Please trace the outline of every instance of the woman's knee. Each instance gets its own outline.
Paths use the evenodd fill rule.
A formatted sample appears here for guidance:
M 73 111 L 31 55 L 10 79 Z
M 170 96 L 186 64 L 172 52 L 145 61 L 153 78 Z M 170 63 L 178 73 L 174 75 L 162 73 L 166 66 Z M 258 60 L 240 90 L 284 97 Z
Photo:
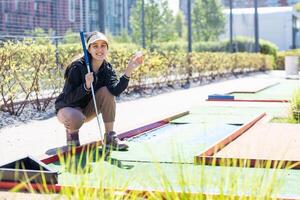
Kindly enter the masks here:
M 57 115 L 58 118 L 60 122 L 64 124 L 67 129 L 73 130 L 77 130 L 81 127 L 85 120 L 85 117 L 81 111 L 75 108 L 74 108 L 67 107 L 60 109 Z

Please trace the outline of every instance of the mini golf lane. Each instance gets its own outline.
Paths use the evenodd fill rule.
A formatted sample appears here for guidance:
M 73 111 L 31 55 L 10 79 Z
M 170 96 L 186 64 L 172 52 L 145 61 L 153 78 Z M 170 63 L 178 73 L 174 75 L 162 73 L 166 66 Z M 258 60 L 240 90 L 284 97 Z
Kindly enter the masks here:
M 238 92 L 255 93 L 273 86 L 279 84 L 279 82 L 274 80 L 271 80 L 263 78 L 258 79 L 256 78 L 246 78 L 248 79 L 240 80 L 240 81 L 238 85 L 236 83 L 233 87 L 228 90 L 228 93 Z
M 258 168 L 215 167 L 211 166 L 206 166 L 187 164 L 169 163 L 135 162 L 116 160 L 113 159 L 108 161 L 92 161 L 81 166 L 90 173 L 83 174 L 70 172 L 67 168 L 56 163 L 47 165 L 54 169 L 59 169 L 61 173 L 58 178 L 59 185 L 64 186 L 77 186 L 79 185 L 87 187 L 103 188 L 112 188 L 122 190 L 126 189 L 148 191 L 160 190 L 165 191 L 166 189 L 181 192 L 183 191 L 219 194 L 220 192 L 238 195 L 239 194 L 249 195 L 266 194 L 269 186 L 273 189 L 272 194 L 274 197 L 289 198 L 300 197 L 300 185 L 298 184 L 300 177 L 300 170 L 274 170 Z
M 235 100 L 290 100 L 295 90 L 300 88 L 300 84 L 299 80 L 286 80 L 281 82 L 281 83 L 268 88 L 255 93 L 230 93 L 230 95 L 234 95 Z
M 215 123 L 213 122 L 228 124 L 237 125 L 241 125 L 248 121 L 251 118 L 255 117 L 258 113 L 259 112 L 252 111 L 252 112 L 245 114 L 239 113 L 241 114 L 230 114 L 226 113 L 210 114 L 201 114 L 191 113 L 191 114 L 175 120 L 171 121 L 171 123 L 176 124 L 195 123 Z
M 226 193 L 254 195 L 255 194 L 265 194 L 268 187 L 273 187 L 273 196 L 278 196 L 286 198 L 300 197 L 300 187 L 298 183 L 300 179 L 300 170 L 279 170 L 256 168 L 242 168 L 213 166 L 193 165 L 193 156 L 203 151 L 217 141 L 239 128 L 239 126 L 224 124 L 200 123 L 192 123 L 188 124 L 169 124 L 157 129 L 127 140 L 131 148 L 126 152 L 113 152 L 107 161 L 99 161 L 93 157 L 86 163 L 86 155 L 81 156 L 77 155 L 77 160 L 73 161 L 75 167 L 82 169 L 87 173 L 83 174 L 77 174 L 69 168 L 59 162 L 48 164 L 53 170 L 57 170 L 61 173 L 58 178 L 59 185 L 83 185 L 87 187 L 101 187 L 119 189 L 148 190 L 164 190 L 172 188 L 171 190 L 180 191 L 212 193 L 216 194 L 223 190 L 226 195 Z M 78 160 L 83 160 L 79 167 Z
M 240 128 L 240 126 L 256 117 L 263 112 L 260 111 L 262 110 L 250 108 L 232 109 L 232 107 L 211 107 L 210 109 L 204 108 L 199 115 L 197 110 L 191 110 L 189 114 L 171 121 L 172 122 L 158 129 L 153 130 L 129 139 L 127 140 L 130 146 L 129 152 L 118 153 L 114 153 L 115 158 L 120 159 L 134 161 L 148 161 L 165 162 L 188 163 L 193 162 L 193 157 L 198 154 L 211 145 Z
M 263 106 L 256 105 L 251 107 L 252 106 L 236 106 L 238 105 L 230 106 L 225 106 L 211 105 L 199 106 L 195 106 L 190 109 L 190 114 L 205 114 L 203 115 L 211 114 L 220 115 L 218 114 L 237 115 L 246 115 L 249 113 L 256 113 L 265 112 L 268 114 L 281 114 L 285 112 L 286 111 L 286 107 L 278 106 L 279 105 L 273 106 L 265 106 L 265 104 L 261 105 Z M 182 118 L 177 118 L 180 119 Z
M 234 125 L 220 124 L 211 124 L 182 124 L 178 125 L 174 124 L 170 124 L 163 127 L 146 133 L 137 137 L 128 140 L 128 144 L 130 145 L 130 150 L 127 152 L 112 153 L 114 158 L 128 160 L 147 161 L 170 162 L 184 162 L 193 163 L 193 156 L 197 154 L 199 151 L 204 150 L 206 146 L 210 145 L 220 138 L 230 134 L 234 130 L 239 127 Z
M 265 112 L 269 115 L 274 116 L 287 116 L 287 108 L 285 107 L 274 106 L 254 107 L 220 106 L 200 106 L 190 109 L 190 114 L 176 119 L 170 122 L 175 124 L 194 123 L 215 123 L 236 124 L 243 124 L 256 116 L 260 113 Z

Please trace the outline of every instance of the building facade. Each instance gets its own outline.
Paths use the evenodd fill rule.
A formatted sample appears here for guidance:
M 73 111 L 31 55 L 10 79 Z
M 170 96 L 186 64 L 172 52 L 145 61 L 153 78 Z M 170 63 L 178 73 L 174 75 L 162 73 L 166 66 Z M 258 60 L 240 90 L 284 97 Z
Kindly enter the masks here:
M 84 4 L 79 0 L 14 0 L 8 1 L 4 0 L 0 0 L 0 8 L 1 12 L 0 17 L 0 31 L 1 35 L 23 35 L 25 31 L 29 31 L 38 28 L 43 28 L 47 33 L 50 29 L 54 31 L 59 35 L 64 34 L 68 29 L 75 30 L 80 30 L 81 26 L 84 25 L 83 18 L 84 13 L 80 13 L 84 8 Z
M 136 0 L 9 0 L 11 1 L 4 0 L 0 0 L 0 35 L 5 36 L 22 36 L 26 32 L 38 28 L 42 28 L 47 32 L 51 29 L 58 35 L 63 35 L 67 30 L 71 30 L 77 32 L 81 30 L 90 31 L 99 30 L 99 1 L 104 1 L 104 5 L 105 17 L 105 31 L 112 33 L 114 35 L 118 35 L 122 30 L 130 31 L 129 20 L 131 7 L 135 4 Z
M 299 2 L 300 2 L 300 0 L 257 0 L 258 4 L 258 7 L 278 7 L 287 6 L 291 6 Z M 236 8 L 247 8 L 254 7 L 254 0 L 232 0 L 233 7 Z M 221 0 L 223 6 L 224 5 L 225 7 L 229 7 L 229 4 L 230 0 Z
M 299 2 L 300 2 L 300 0 L 257 0 L 258 2 L 258 7 L 274 7 L 287 6 L 291 6 Z M 232 0 L 233 7 L 236 8 L 247 8 L 254 7 L 254 0 Z M 183 12 L 184 16 L 187 16 L 187 0 L 179 0 L 179 7 L 182 12 Z M 220 0 L 221 4 L 228 9 L 230 0 Z M 194 0 L 191 0 L 191 5 L 193 5 Z
M 294 10 L 293 5 L 300 2 L 300 0 L 258 0 L 259 38 L 264 39 L 270 41 L 274 43 L 278 46 L 279 50 L 284 50 L 296 48 L 300 48 L 300 15 Z M 232 0 L 233 6 L 233 37 L 244 36 L 254 38 L 254 0 Z M 230 35 L 229 28 L 229 0 L 221 0 L 222 5 L 228 9 L 224 9 L 224 13 L 226 17 L 225 33 L 220 36 L 220 39 L 229 39 Z M 187 17 L 187 0 L 180 0 L 180 9 Z M 192 3 L 196 0 L 191 0 Z M 253 47 L 252 47 L 254 51 L 254 45 Z
M 136 0 L 105 0 L 105 18 L 106 30 L 114 35 L 118 35 L 123 31 L 125 31 L 130 32 L 130 28 L 129 21 L 132 5 L 133 7 L 136 3 Z
M 118 35 L 123 31 L 131 32 L 129 21 L 131 10 L 132 7 L 136 5 L 136 0 L 102 0 L 104 1 L 102 5 L 104 5 L 105 19 L 105 31 L 110 33 L 113 35 Z M 89 11 L 89 15 L 87 15 L 88 20 L 88 28 L 86 28 L 90 31 L 95 30 L 99 30 L 99 0 L 90 0 L 88 5 Z
M 264 39 L 273 43 L 277 45 L 280 50 L 286 50 L 300 47 L 300 36 L 299 32 L 300 24 L 300 17 L 298 13 L 294 11 L 293 7 L 289 6 L 290 7 L 262 7 L 258 8 L 259 28 L 259 38 Z M 250 38 L 254 38 L 254 8 L 236 8 L 232 10 L 233 12 L 233 37 L 241 36 L 245 36 Z M 227 39 L 230 37 L 229 26 L 229 9 L 225 9 L 224 13 L 226 16 L 226 20 L 225 33 L 219 37 L 221 39 Z

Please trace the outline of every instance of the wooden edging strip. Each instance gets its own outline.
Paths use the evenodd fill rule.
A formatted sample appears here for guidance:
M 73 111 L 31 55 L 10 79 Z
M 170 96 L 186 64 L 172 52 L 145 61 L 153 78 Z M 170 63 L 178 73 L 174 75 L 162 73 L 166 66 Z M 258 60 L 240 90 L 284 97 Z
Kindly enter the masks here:
M 180 113 L 164 119 L 156 122 L 152 123 L 149 124 L 132 130 L 119 134 L 118 137 L 121 141 L 122 140 L 126 138 L 130 138 L 138 135 L 145 132 L 159 127 L 169 123 L 171 121 L 186 115 L 189 114 L 189 111 L 185 111 L 185 112 Z
M 66 150 L 59 152 L 58 153 L 41 159 L 41 163 L 42 162 L 46 164 L 49 164 L 60 160 L 58 159 L 67 155 L 71 155 L 76 154 L 82 152 L 84 152 L 88 150 L 102 145 L 102 141 L 95 141 L 97 142 L 93 142 L 76 147 L 70 148 Z
M 285 169 L 292 169 L 299 170 L 300 168 L 300 161 L 277 160 L 256 159 L 242 158 L 231 158 L 219 157 L 210 156 L 206 157 L 202 157 L 201 163 L 206 165 L 221 166 L 243 167 L 258 168 L 266 168 Z
M 146 125 L 129 131 L 119 134 L 117 137 L 122 140 L 126 138 L 130 138 L 145 132 L 153 129 L 158 128 L 168 123 L 173 120 L 186 115 L 189 114 L 189 110 L 184 112 L 180 113 L 164 119 L 156 122 L 152 123 Z M 102 145 L 102 141 L 95 141 L 97 142 L 93 142 L 79 146 L 75 148 L 66 150 L 58 153 L 54 155 L 49 156 L 45 158 L 42 158 L 41 161 L 46 164 L 52 163 L 58 161 L 60 156 L 61 157 L 70 154 L 74 154 L 87 151 L 88 150 L 96 147 Z
M 264 90 L 272 87 L 276 85 L 279 85 L 280 83 L 281 82 L 277 82 L 273 83 L 269 85 L 266 86 L 254 91 L 240 90 L 235 90 L 231 91 L 228 93 L 225 94 L 241 93 L 254 94 L 260 92 Z
M 219 101 L 234 102 L 261 102 L 276 103 L 287 103 L 290 101 L 288 100 L 273 100 L 263 99 L 259 100 L 253 99 L 232 99 L 234 100 L 230 99 L 206 99 L 206 101 Z

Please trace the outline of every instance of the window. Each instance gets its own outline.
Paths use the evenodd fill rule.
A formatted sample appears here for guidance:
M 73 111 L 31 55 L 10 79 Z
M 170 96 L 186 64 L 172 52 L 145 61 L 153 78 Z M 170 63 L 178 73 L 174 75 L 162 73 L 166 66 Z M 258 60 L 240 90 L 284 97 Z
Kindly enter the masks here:
M 34 11 L 37 11 L 38 9 L 38 3 L 36 2 L 34 2 Z
M 91 4 L 91 9 L 93 10 L 98 9 L 98 2 L 96 1 L 92 1 Z
M 74 22 L 75 22 L 75 0 L 71 0 L 67 1 L 69 2 L 69 21 Z
M 16 10 L 19 10 L 19 0 L 15 0 L 15 6 Z
M 5 13 L 4 16 L 4 21 L 5 23 L 8 22 L 8 13 Z

